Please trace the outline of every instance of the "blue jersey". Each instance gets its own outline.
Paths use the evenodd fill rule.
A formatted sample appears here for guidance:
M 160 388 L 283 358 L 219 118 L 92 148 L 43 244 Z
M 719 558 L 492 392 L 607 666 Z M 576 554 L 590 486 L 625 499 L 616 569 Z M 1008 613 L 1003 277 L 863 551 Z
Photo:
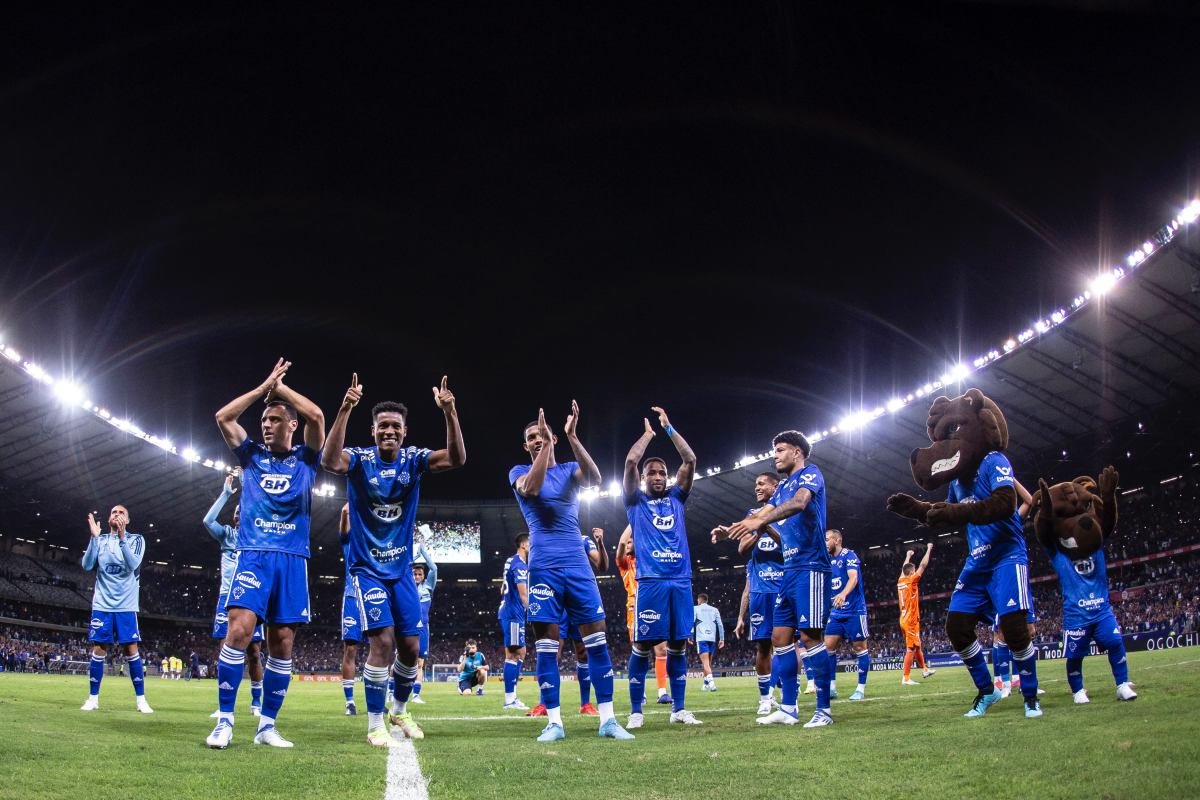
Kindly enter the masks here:
M 826 520 L 826 497 L 823 476 L 817 465 L 809 464 L 781 481 L 769 502 L 772 506 L 777 507 L 792 499 L 800 489 L 807 489 L 813 494 L 804 510 L 785 519 L 772 523 L 782 539 L 784 571 L 803 570 L 830 573 L 829 555 L 825 542 Z
M 219 513 L 232 493 L 223 489 L 222 493 L 216 500 L 203 519 L 203 523 L 210 534 L 219 544 L 221 551 L 221 587 L 219 596 L 223 597 L 227 594 L 232 582 L 237 563 L 236 555 L 238 536 L 238 530 L 232 526 L 218 524 L 216 520 Z
M 127 531 L 124 540 L 112 533 L 104 533 L 92 538 L 82 560 L 82 566 L 87 571 L 96 570 L 96 577 L 92 607 L 93 611 L 118 612 L 139 612 L 140 565 L 143 558 L 145 545 L 143 537 Z
M 1027 553 L 1021 520 L 1014 503 L 1013 511 L 1007 518 L 984 525 L 967 524 L 967 538 L 969 551 L 964 570 L 989 570 L 1004 561 L 1027 564 Z M 954 503 L 963 502 L 971 503 L 984 500 L 997 489 L 1004 487 L 1015 488 L 1015 480 L 1010 462 L 1003 454 L 993 450 L 982 460 L 969 490 L 958 478 L 950 483 L 947 501 Z
M 1105 555 L 1102 549 L 1083 559 L 1073 560 L 1056 548 L 1048 554 L 1059 578 L 1063 603 L 1063 614 L 1062 627 L 1068 629 L 1081 628 L 1099 620 L 1111 612 Z
M 345 448 L 350 462 L 346 473 L 350 529 L 348 562 L 352 573 L 362 573 L 384 580 L 411 579 L 411 566 L 413 553 L 413 537 L 421 478 L 427 470 L 431 450 L 412 447 L 401 448 L 394 463 L 382 460 L 375 445 L 367 448 Z
M 768 535 L 762 533 L 750 551 L 746 567 L 750 593 L 778 593 L 783 576 L 783 556 L 781 547 Z M 759 509 L 749 509 L 749 514 L 755 514 Z
M 464 656 L 463 666 L 460 672 L 460 681 L 469 677 L 477 668 L 486 664 L 486 658 L 481 651 L 477 651 L 473 654 Z
M 578 545 L 580 530 L 578 517 L 579 501 L 579 490 L 574 481 L 574 474 L 579 465 L 574 461 L 549 467 L 538 496 L 523 497 L 516 489 L 517 479 L 531 471 L 531 464 L 517 465 L 510 470 L 509 480 L 530 532 L 530 567 L 539 569 L 554 568 L 591 568 Z
M 851 571 L 857 572 L 857 581 L 853 590 L 847 595 L 845 604 L 840 608 L 831 608 L 831 615 L 841 617 L 866 615 L 867 611 L 864 590 L 864 577 L 861 562 L 857 555 L 851 550 L 843 548 L 839 554 L 831 558 L 832 578 L 831 588 L 834 594 L 840 593 L 849 581 L 849 575 Z
M 518 586 L 528 587 L 528 566 L 519 554 L 514 554 L 507 559 L 505 563 L 502 578 L 502 597 L 498 614 L 501 619 L 525 621 L 526 610 L 521 600 Z
M 631 526 L 636 560 L 636 579 L 640 581 L 648 579 L 690 579 L 692 575 L 684 515 L 687 493 L 672 485 L 661 498 L 654 498 L 640 490 L 625 498 L 626 512 Z
M 303 444 L 294 446 L 285 455 L 275 455 L 261 443 L 248 438 L 233 451 L 243 471 L 242 478 L 243 496 L 239 518 L 238 549 L 276 551 L 295 554 L 306 558 L 310 555 L 309 545 L 311 498 L 319 457 L 317 452 Z
M 344 597 L 357 597 L 350 572 L 349 533 L 346 534 L 339 534 L 339 541 L 342 549 L 344 568 Z

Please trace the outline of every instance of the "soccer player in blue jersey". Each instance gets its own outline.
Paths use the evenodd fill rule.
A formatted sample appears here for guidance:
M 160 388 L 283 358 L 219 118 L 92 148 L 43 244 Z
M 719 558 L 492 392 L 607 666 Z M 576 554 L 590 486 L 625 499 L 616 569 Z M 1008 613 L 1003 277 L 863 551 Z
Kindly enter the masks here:
M 797 631 L 806 650 L 805 658 L 812 663 L 816 688 L 816 711 L 805 727 L 819 727 L 833 724 L 829 701 L 830 666 L 824 643 L 824 632 L 831 589 L 831 568 L 825 541 L 827 500 L 823 476 L 817 465 L 808 463 L 812 445 L 801 432 L 791 430 L 778 433 L 773 440 L 774 466 L 784 477 L 768 503 L 758 512 L 727 527 L 728 537 L 740 540 L 767 535 L 778 536 L 783 550 L 784 574 L 774 610 L 772 641 L 777 664 L 782 696 L 779 710 L 757 719 L 757 723 L 792 725 L 798 723 L 797 708 L 799 660 L 795 651 L 795 636 Z
M 1063 601 L 1063 617 L 1062 622 L 1067 678 L 1075 704 L 1086 704 L 1091 702 L 1083 683 L 1082 665 L 1092 640 L 1106 652 L 1116 686 L 1116 696 L 1119 701 L 1131 701 L 1139 697 L 1130 681 L 1122 630 L 1113 613 L 1109 600 L 1106 561 L 1103 545 L 1093 554 L 1081 559 L 1073 559 L 1064 552 L 1047 518 L 1037 529 L 1038 538 L 1045 549 L 1059 578 Z M 1120 477 L 1112 466 L 1107 466 L 1100 474 L 1098 484 L 1087 479 L 1088 492 L 1079 494 L 1085 498 L 1082 503 L 1091 503 L 1091 489 L 1098 489 L 1101 500 L 1101 529 L 1107 537 L 1115 530 L 1117 515 L 1115 491 Z M 1044 481 L 1040 481 L 1040 503 L 1043 509 L 1052 509 L 1049 487 Z
M 498 618 L 506 652 L 503 674 L 504 686 L 504 709 L 528 710 L 528 706 L 519 700 L 516 695 L 522 664 L 526 654 L 525 631 L 528 603 L 528 580 L 529 534 L 523 532 L 515 538 L 516 552 L 505 561 L 501 583 L 501 601 L 498 611 Z
M 675 475 L 674 485 L 669 484 L 666 461 L 657 457 L 642 458 L 655 433 L 648 418 L 644 420 L 644 431 L 627 453 L 623 478 L 624 504 L 632 532 L 638 586 L 634 620 L 636 627 L 628 669 L 631 706 L 627 727 L 633 729 L 644 725 L 645 681 L 655 645 L 667 641 L 667 670 L 671 687 L 672 707 L 670 722 L 691 725 L 703 724 L 685 706 L 687 670 L 685 648 L 693 627 L 693 611 L 691 607 L 691 562 L 685 522 L 685 505 L 694 480 L 696 456 L 684 438 L 672 425 L 664 409 L 652 406 L 662 428 L 683 460 Z
M 343 448 L 349 415 L 362 398 L 363 390 L 356 372 L 330 429 L 320 465 L 329 472 L 346 475 L 350 525 L 349 543 L 350 571 L 360 606 L 364 611 L 369 647 L 363 674 L 368 716 L 368 743 L 387 748 L 393 741 L 384 719 L 390 667 L 395 679 L 395 693 L 390 720 L 407 738 L 420 739 L 425 736 L 406 708 L 416 679 L 420 646 L 421 604 L 411 568 L 420 483 L 425 473 L 456 469 L 465 463 L 466 453 L 454 399 L 446 377 L 432 390 L 435 404 L 445 415 L 446 447 L 436 451 L 403 445 L 407 430 L 408 409 L 393 400 L 377 403 L 372 409 L 373 446 Z
M 425 662 L 428 656 L 430 638 L 429 621 L 433 593 L 436 587 L 438 568 L 431 552 L 422 539 L 417 545 L 412 566 L 413 579 L 416 585 L 420 604 L 419 641 L 417 667 L 417 677 L 414 683 L 410 702 L 417 704 L 426 704 L 420 695 Z
M 227 502 L 238 490 L 234 481 L 240 477 L 240 472 L 226 476 L 221 493 L 207 512 L 202 521 L 206 530 L 218 542 L 221 552 L 221 583 L 214 618 L 212 639 L 223 641 L 226 637 L 228 626 L 226 598 L 232 584 L 237 563 L 237 546 L 240 505 L 235 504 L 232 525 L 222 525 L 216 520 Z M 255 629 L 246 653 L 246 665 L 251 681 L 251 712 L 256 717 L 261 716 L 263 669 L 260 654 L 264 633 L 261 623 Z M 209 716 L 219 718 L 219 710 Z
M 578 627 L 570 622 L 565 609 L 559 627 L 561 640 L 564 644 L 570 642 L 576 658 L 576 676 L 580 694 L 580 714 L 586 716 L 599 716 L 599 711 L 591 702 L 591 684 L 588 651 Z M 603 541 L 603 528 L 592 528 L 592 537 L 580 534 L 581 544 L 595 574 L 607 572 L 609 565 L 607 550 Z
M 263 678 L 264 699 L 254 743 L 287 748 L 294 746 L 281 736 L 274 725 L 290 683 L 295 626 L 310 621 L 307 568 L 312 490 L 321 446 L 324 442 L 324 417 L 318 406 L 283 382 L 292 363 L 281 358 L 263 383 L 229 402 L 215 414 L 218 427 L 241 467 L 243 498 L 239 508 L 237 564 L 226 599 L 228 630 L 216 665 L 220 718 L 206 741 L 211 748 L 225 749 L 233 737 L 235 700 L 244 669 L 246 650 L 260 621 L 266 620 L 268 657 Z M 237 419 L 259 399 L 266 402 L 260 418 L 262 442 L 252 440 Z M 300 419 L 304 419 L 303 444 L 291 444 Z
M 783 575 L 783 556 L 779 543 L 769 536 L 761 536 L 756 539 L 749 537 L 738 543 L 738 554 L 748 554 L 746 569 L 747 576 L 740 602 L 735 634 L 740 638 L 744 632 L 757 648 L 755 666 L 759 691 L 759 705 L 756 713 L 761 716 L 773 711 L 772 688 L 777 681 L 771 644 L 774 605 Z M 779 483 L 778 474 L 764 471 L 755 477 L 754 493 L 759 506 L 748 511 L 754 515 L 774 493 Z M 722 532 L 714 528 L 711 538 L 715 544 Z
M 825 632 L 825 645 L 829 655 L 832 677 L 830 683 L 830 698 L 836 699 L 837 650 L 843 640 L 849 641 L 857 661 L 858 685 L 850 700 L 857 701 L 865 699 L 866 683 L 871 664 L 868 642 L 867 612 L 861 561 L 853 551 L 844 547 L 842 531 L 835 529 L 826 532 L 826 545 L 830 557 L 832 571 L 831 590 L 835 593 L 832 599 L 832 607 Z
M 587 651 L 591 678 L 597 695 L 601 737 L 619 739 L 634 738 L 616 721 L 613 710 L 613 671 L 605 633 L 605 614 L 593 568 L 579 546 L 581 533 L 578 520 L 579 490 L 600 483 L 601 474 L 577 435 L 580 407 L 574 400 L 563 431 L 577 461 L 556 464 L 553 451 L 557 440 L 546 423 L 544 410 L 539 409 L 537 421 L 524 426 L 524 448 L 531 456 L 531 464 L 514 466 L 507 476 L 530 531 L 529 596 L 529 618 L 536 640 L 538 682 L 548 721 L 537 741 L 550 742 L 565 738 L 560 708 L 558 658 L 560 621 L 565 610 L 568 621 L 577 626 Z
M 99 709 L 99 693 L 109 644 L 115 643 L 121 646 L 127 658 L 138 711 L 147 714 L 154 713 L 144 696 L 144 666 L 137 646 L 141 640 L 137 616 L 139 608 L 140 568 L 145 552 L 144 537 L 126 530 L 130 520 L 129 511 L 122 505 L 116 505 L 111 509 L 108 521 L 109 531 L 104 534 L 93 512 L 87 515 L 90 539 L 82 560 L 83 570 L 96 572 L 89 637 L 93 645 L 89 668 L 90 695 L 81 707 L 84 712 Z
M 365 635 L 365 616 L 359 603 L 350 572 L 349 535 L 349 505 L 345 503 L 340 510 L 338 531 L 344 566 L 344 587 L 341 623 L 343 650 L 341 667 L 342 685 L 345 702 L 345 716 L 357 716 L 357 709 L 354 699 L 354 690 L 357 667 L 358 648 Z

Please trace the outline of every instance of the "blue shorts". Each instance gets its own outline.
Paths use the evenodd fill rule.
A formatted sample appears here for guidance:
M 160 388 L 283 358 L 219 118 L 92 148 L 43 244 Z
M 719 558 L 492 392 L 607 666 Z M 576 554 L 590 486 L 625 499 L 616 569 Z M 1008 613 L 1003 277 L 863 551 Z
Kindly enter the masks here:
M 1009 561 L 986 570 L 963 568 L 950 598 L 949 611 L 967 613 L 985 619 L 994 615 L 1003 616 L 1017 610 L 1029 612 L 1032 608 L 1029 590 L 1028 565 Z
M 365 637 L 365 617 L 356 595 L 352 593 L 343 596 L 342 623 L 342 641 L 357 643 L 362 642 Z
M 1122 631 L 1114 615 L 1109 611 L 1103 616 L 1087 625 L 1067 627 L 1064 620 L 1063 629 L 1065 658 L 1070 659 L 1080 659 L 1089 654 L 1090 644 L 1094 639 L 1101 650 L 1106 651 L 1123 643 Z
M 559 639 L 567 641 L 582 641 L 582 636 L 579 631 L 578 626 L 569 622 L 565 615 L 559 620 Z
M 694 617 L 694 607 L 691 596 L 691 579 L 645 579 L 638 582 L 635 600 L 635 620 L 636 630 L 634 642 L 685 641 L 692 636 Z
M 92 610 L 89 628 L 89 641 L 102 644 L 124 644 L 140 642 L 141 638 L 138 624 L 137 613 L 132 611 L 112 612 Z
M 802 570 L 785 570 L 779 594 L 776 596 L 773 626 L 797 629 L 814 628 L 823 630 L 829 613 L 829 604 L 826 599 L 831 593 L 832 575 L 828 572 L 800 569 Z
M 429 645 L 429 626 L 428 619 L 423 617 L 418 623 L 419 648 L 418 657 L 424 659 L 428 657 Z
M 270 624 L 291 625 L 309 622 L 311 618 L 307 576 L 307 559 L 296 554 L 262 550 L 240 550 L 237 554 L 234 576 L 225 599 L 226 608 L 241 607 L 253 611 L 260 620 Z
M 525 633 L 525 625 L 524 620 L 516 619 L 507 619 L 502 617 L 498 619 L 502 632 L 503 641 L 506 648 L 526 646 Z
M 369 632 L 389 627 L 393 627 L 396 636 L 418 636 L 420 632 L 421 615 L 420 602 L 416 587 L 410 576 L 391 580 L 384 580 L 360 572 L 352 572 L 351 577 L 356 590 L 358 600 L 365 622 L 365 630 Z
M 225 594 L 220 594 L 218 598 L 214 620 L 212 634 L 212 639 L 222 640 L 226 638 L 228 631 L 228 619 L 225 600 L 226 598 Z M 261 642 L 264 638 L 264 632 L 262 624 L 260 623 L 255 626 L 251 641 L 254 642 Z
M 749 596 L 749 640 L 754 641 L 771 640 L 774 624 L 774 610 L 777 593 L 771 592 L 751 592 Z
M 717 650 L 717 643 L 712 641 L 701 641 L 697 643 L 697 650 L 698 654 L 704 654 L 708 653 L 711 654 Z
M 864 641 L 869 637 L 866 614 L 845 616 L 835 616 L 831 614 L 825 628 L 825 636 L 837 636 L 846 641 Z
M 528 593 L 528 621 L 539 623 L 561 623 L 565 619 L 574 627 L 606 619 L 605 613 L 595 577 L 590 567 L 536 568 L 531 566 L 529 570 Z

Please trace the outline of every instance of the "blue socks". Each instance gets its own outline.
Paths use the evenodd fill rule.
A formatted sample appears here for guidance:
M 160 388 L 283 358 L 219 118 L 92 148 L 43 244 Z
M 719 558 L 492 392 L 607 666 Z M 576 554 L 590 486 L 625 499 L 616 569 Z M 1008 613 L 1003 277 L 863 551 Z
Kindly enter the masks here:
M 394 682 L 394 688 L 393 697 L 398 706 L 402 711 L 412 694 L 417 675 L 417 668 L 415 664 L 410 666 L 402 664 L 397 658 L 392 665 L 392 675 Z
M 830 659 L 826 657 L 827 651 L 824 644 L 818 644 L 806 649 L 805 662 L 813 665 L 814 682 L 816 686 L 816 706 L 818 710 L 827 710 L 831 707 L 829 697 L 830 691 L 831 669 Z
M 1125 647 L 1122 639 L 1118 644 L 1108 647 L 1107 655 L 1116 685 L 1125 683 L 1129 681 L 1128 666 Z
M 237 692 L 244 673 L 245 651 L 236 649 L 226 645 L 222 645 L 217 664 L 217 671 L 219 710 L 222 715 L 233 715 Z
M 865 651 L 858 656 L 858 685 L 861 687 L 865 686 L 868 674 L 871 668 L 871 657 L 869 651 Z
M 994 641 L 992 648 L 992 659 L 993 669 L 995 676 L 1006 682 L 1011 682 L 1012 677 L 1011 664 L 1011 650 L 1002 642 Z
M 990 692 L 994 690 L 991 674 L 985 661 L 980 643 L 976 640 L 963 650 L 958 652 L 969 672 L 978 691 L 983 692 Z
M 1037 653 L 1036 648 L 1031 642 L 1024 651 L 1018 652 L 1013 652 L 1013 660 L 1020 677 L 1020 682 L 1022 696 L 1027 699 L 1036 699 L 1037 695 L 1038 681 L 1036 669 Z
M 273 724 L 278 715 L 290 684 L 292 663 L 291 659 L 278 659 L 268 656 L 264 672 L 263 686 L 265 694 L 259 725 L 260 730 L 267 725 Z
M 263 681 L 254 681 L 252 680 L 250 685 L 251 687 L 251 706 L 261 708 L 262 704 L 263 686 Z
M 686 672 L 686 657 L 683 649 L 675 650 L 668 648 L 667 669 L 671 691 L 673 712 L 685 709 L 685 701 L 687 677 Z
M 352 679 L 343 679 L 342 684 L 343 691 L 346 703 L 350 703 L 354 702 L 354 689 L 355 681 Z
M 788 707 L 795 708 L 799 692 L 799 660 L 797 656 L 794 643 L 781 647 L 774 648 L 773 662 L 776 664 L 778 676 L 781 682 L 781 705 Z
M 130 671 L 131 680 L 137 697 L 144 697 L 144 671 L 143 662 L 139 654 L 130 658 L 128 662 Z
M 536 673 L 539 686 L 541 703 L 548 709 L 556 709 L 560 707 L 560 677 L 558 673 L 558 641 L 553 639 L 539 639 L 536 643 Z
M 517 661 L 505 660 L 503 669 L 504 691 L 506 695 L 515 694 L 520 675 L 520 665 Z
M 389 669 L 385 666 L 372 666 L 366 663 L 362 670 L 364 685 L 364 693 L 366 700 L 366 706 L 368 713 L 383 713 L 385 709 L 387 688 L 389 676 Z
M 650 652 L 639 649 L 635 644 L 632 649 L 628 667 L 629 685 L 629 691 L 632 713 L 642 713 L 643 706 L 645 699 L 645 683 L 650 664 Z
M 1070 658 L 1066 660 L 1067 678 L 1070 690 L 1073 694 L 1076 693 L 1084 688 L 1082 670 L 1083 658 Z
M 580 694 L 580 703 L 581 707 L 589 703 L 591 699 L 591 686 L 589 666 L 589 663 L 578 663 L 576 667 L 576 675 L 579 686 Z M 596 695 L 599 697 L 599 690 Z
M 582 637 L 588 653 L 588 664 L 582 666 L 584 672 L 588 674 L 594 687 L 598 704 L 612 703 L 614 677 L 610 655 L 608 650 L 605 631 L 602 631 Z M 584 690 L 581 684 L 581 697 Z
M 105 656 L 98 656 L 92 653 L 89 664 L 89 691 L 91 696 L 98 696 L 102 679 L 104 674 L 105 660 Z

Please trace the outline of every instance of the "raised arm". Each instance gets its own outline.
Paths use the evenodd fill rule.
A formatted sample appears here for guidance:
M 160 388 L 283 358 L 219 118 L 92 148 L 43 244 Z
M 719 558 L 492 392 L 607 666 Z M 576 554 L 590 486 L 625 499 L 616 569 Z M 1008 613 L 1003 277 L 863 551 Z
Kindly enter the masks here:
M 447 388 L 448 376 L 443 376 L 440 387 L 433 387 L 434 402 L 445 415 L 447 448 L 436 450 L 429 456 L 429 470 L 435 472 L 458 468 L 464 465 L 466 460 L 465 446 L 456 408 L 455 395 Z
M 1014 486 L 1018 500 L 1018 514 L 1023 523 L 1026 520 L 1033 505 L 1032 495 L 1020 482 L 1014 479 Z
M 925 570 L 928 566 L 930 562 L 933 547 L 933 543 L 929 542 L 926 546 L 926 550 L 917 568 L 916 573 L 919 576 L 923 576 Z
M 644 418 L 644 430 L 641 436 L 632 445 L 626 456 L 623 477 L 623 491 L 626 498 L 632 498 L 640 489 L 640 476 L 638 470 L 638 466 L 649 443 L 655 435 L 648 419 Z
M 318 406 L 310 400 L 285 384 L 282 377 L 277 382 L 273 391 L 274 396 L 290 404 L 295 408 L 298 415 L 304 422 L 304 439 L 305 445 L 315 452 L 320 453 L 325 440 L 324 415 Z
M 671 424 L 664 409 L 660 407 L 651 407 L 651 411 L 657 412 L 660 424 L 677 449 L 682 461 L 676 476 L 676 485 L 685 493 L 689 493 L 694 479 L 696 466 L 696 456 L 686 441 Z
M 537 422 L 537 428 L 543 440 L 543 444 L 534 457 L 530 471 L 519 477 L 515 483 L 515 487 L 518 493 L 525 497 L 539 496 L 550 462 L 553 458 L 554 438 L 545 419 L 544 409 L 539 408 Z
M 616 548 L 616 555 L 618 559 L 633 557 L 633 546 L 632 529 L 630 525 L 627 525 L 621 535 Z M 620 560 L 617 565 L 620 566 Z
M 222 491 L 203 518 L 203 524 L 212 537 L 223 543 L 225 534 L 225 528 L 217 522 L 217 517 L 227 501 L 237 490 L 233 486 L 233 475 L 228 475 L 225 479 Z
M 250 391 L 238 396 L 216 412 L 215 419 L 226 443 L 231 449 L 238 448 L 246 439 L 248 434 L 238 421 L 239 417 L 256 401 L 267 397 L 276 387 L 292 363 L 280 358 L 266 380 Z
M 604 532 L 602 528 L 593 528 L 591 532 L 596 548 L 597 559 L 594 563 L 594 569 L 598 574 L 608 572 L 610 568 L 610 562 L 608 553 L 604 538 Z
M 425 543 L 423 540 L 418 550 L 425 560 L 426 566 L 426 574 L 425 583 L 428 590 L 432 593 L 436 587 L 438 572 L 438 568 L 430 549 L 426 547 Z
M 778 532 L 768 526 L 772 523 L 799 514 L 806 508 L 813 496 L 811 490 L 801 487 L 793 497 L 778 506 L 767 505 L 740 521 L 728 526 L 728 537 L 732 539 L 757 538 L 757 533 L 767 526 L 767 532 L 775 541 L 779 541 Z
M 96 563 L 98 556 L 98 538 L 100 534 L 100 526 L 93 513 L 89 512 L 87 519 L 90 534 L 90 538 L 88 546 L 82 558 L 82 566 L 85 571 L 91 571 L 95 569 Z
M 574 477 L 577 484 L 586 487 L 599 485 L 602 479 L 600 471 L 582 443 L 576 434 L 580 413 L 580 408 L 576 400 L 572 400 L 571 411 L 564 426 L 564 432 L 576 461 L 579 465 Z
M 349 416 L 356 405 L 362 400 L 363 388 L 359 383 L 357 373 L 353 372 L 352 379 L 330 429 L 321 452 L 321 466 L 324 470 L 337 474 L 345 474 L 350 468 L 350 457 L 344 450 L 345 437 Z

